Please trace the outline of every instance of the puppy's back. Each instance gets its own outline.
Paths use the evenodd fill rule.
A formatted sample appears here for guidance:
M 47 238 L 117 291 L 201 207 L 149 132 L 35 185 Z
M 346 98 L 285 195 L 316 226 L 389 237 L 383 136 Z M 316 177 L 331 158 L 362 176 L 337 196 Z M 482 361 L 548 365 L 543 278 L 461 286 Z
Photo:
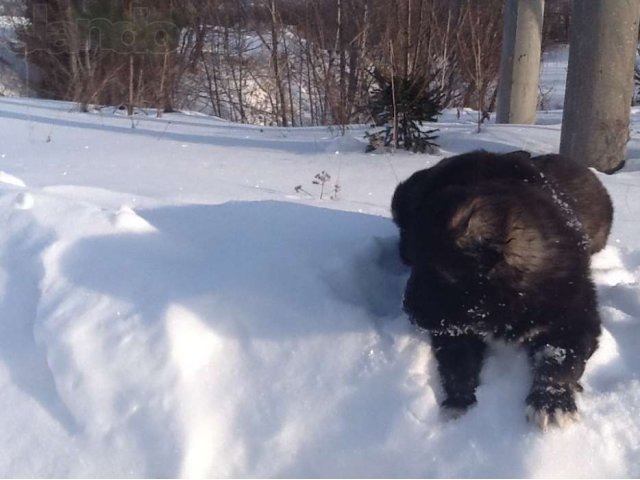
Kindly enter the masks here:
M 554 278 L 573 277 L 587 268 L 588 258 L 585 248 L 580 248 L 582 231 L 571 226 L 565 214 L 558 209 L 549 196 L 534 186 L 511 185 L 492 182 L 467 197 L 457 208 L 451 218 L 451 231 L 455 233 L 454 242 L 464 257 L 476 257 L 477 266 L 488 264 L 484 257 L 488 252 L 494 259 L 494 265 L 488 275 L 490 281 L 522 289 L 539 286 Z
M 606 189 L 594 173 L 587 167 L 569 158 L 554 154 L 550 154 L 532 158 L 533 164 L 542 172 L 546 179 L 575 213 L 581 223 L 589 239 L 589 250 L 592 255 L 605 247 L 611 228 L 613 217 L 613 205 Z

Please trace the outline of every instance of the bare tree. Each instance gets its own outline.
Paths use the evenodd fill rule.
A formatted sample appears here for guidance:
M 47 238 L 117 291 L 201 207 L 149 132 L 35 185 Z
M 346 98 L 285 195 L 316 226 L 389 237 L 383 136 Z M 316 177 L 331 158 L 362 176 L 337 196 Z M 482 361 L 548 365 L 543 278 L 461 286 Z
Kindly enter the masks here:
M 473 103 L 477 113 L 477 131 L 480 132 L 483 121 L 489 117 L 489 112 L 494 109 L 497 92 L 497 79 L 499 70 L 502 23 L 501 25 L 502 0 L 488 0 L 481 5 L 477 2 L 465 0 L 460 11 L 457 28 L 456 43 L 460 72 L 468 88 L 467 92 L 463 97 L 463 102 L 465 106 Z

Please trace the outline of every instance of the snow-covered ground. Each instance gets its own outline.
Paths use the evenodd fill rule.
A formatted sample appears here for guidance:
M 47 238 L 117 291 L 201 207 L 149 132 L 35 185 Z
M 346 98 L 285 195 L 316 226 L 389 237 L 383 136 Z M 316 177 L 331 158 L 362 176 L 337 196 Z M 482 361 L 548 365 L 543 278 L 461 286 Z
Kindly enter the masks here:
M 524 421 L 524 402 L 530 378 L 524 353 L 513 346 L 494 345 L 483 370 L 478 405 L 457 421 L 444 421 L 439 415 L 440 386 L 427 337 L 411 327 L 400 307 L 407 272 L 396 256 L 397 231 L 389 219 L 389 202 L 397 181 L 445 156 L 478 148 L 501 151 L 525 148 L 539 154 L 558 150 L 561 111 L 541 112 L 536 126 L 488 125 L 476 135 L 473 112 L 446 113 L 439 124 L 442 153 L 437 156 L 398 153 L 364 154 L 363 128 L 353 127 L 344 138 L 326 128 L 282 129 L 242 126 L 195 114 L 138 115 L 134 123 L 109 109 L 83 115 L 61 102 L 0 97 L 0 447 L 0 476 L 198 477 L 424 476 L 639 477 L 640 463 L 640 110 L 634 110 L 628 166 L 613 176 L 600 176 L 615 202 L 615 222 L 609 245 L 593 262 L 605 329 L 599 350 L 589 362 L 580 403 L 581 421 L 564 429 L 542 433 Z M 324 170 L 331 176 L 322 193 L 313 177 Z

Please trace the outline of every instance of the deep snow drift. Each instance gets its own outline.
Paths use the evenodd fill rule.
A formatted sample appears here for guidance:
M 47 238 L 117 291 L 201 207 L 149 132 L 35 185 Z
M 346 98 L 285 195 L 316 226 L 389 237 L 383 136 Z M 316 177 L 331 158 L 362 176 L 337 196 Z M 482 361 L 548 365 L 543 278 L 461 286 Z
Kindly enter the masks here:
M 504 345 L 493 346 L 483 371 L 477 406 L 461 419 L 447 422 L 438 416 L 439 384 L 427 337 L 411 327 L 400 306 L 407 273 L 396 253 L 397 232 L 389 218 L 389 202 L 397 181 L 445 156 L 479 147 L 499 152 L 525 148 L 539 154 L 558 150 L 560 111 L 541 112 L 536 127 L 488 125 L 480 135 L 469 121 L 448 112 L 441 121 L 441 155 L 363 154 L 362 128 L 353 128 L 342 139 L 327 129 L 273 129 L 242 126 L 192 114 L 173 114 L 160 119 L 140 114 L 133 123 L 109 109 L 82 115 L 66 103 L 4 98 L 0 100 L 0 397 L 0 475 L 5 476 L 505 476 L 640 477 L 640 165 L 640 115 L 635 111 L 628 165 L 618 175 L 601 177 L 614 199 L 616 215 L 609 245 L 592 263 L 605 327 L 600 349 L 589 362 L 580 403 L 582 422 L 543 434 L 525 422 L 524 403 L 530 377 L 524 352 Z M 313 176 L 323 170 L 331 175 L 322 200 Z

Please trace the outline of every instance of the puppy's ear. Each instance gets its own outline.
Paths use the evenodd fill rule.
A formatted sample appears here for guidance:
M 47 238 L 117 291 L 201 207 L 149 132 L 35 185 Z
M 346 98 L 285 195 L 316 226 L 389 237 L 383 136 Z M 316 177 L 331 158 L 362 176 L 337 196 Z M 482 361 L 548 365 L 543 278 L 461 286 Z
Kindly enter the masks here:
M 462 204 L 453 212 L 449 223 L 449 227 L 456 239 L 463 237 L 468 235 L 472 218 L 479 207 L 479 198 L 475 198 Z
M 517 150 L 519 151 L 515 151 L 503 154 L 502 155 L 503 158 L 511 160 L 527 160 L 531 159 L 531 153 L 523 150 Z
M 461 238 L 466 237 L 491 241 L 496 240 L 499 234 L 498 229 L 502 215 L 501 216 L 500 200 L 494 196 L 482 195 L 477 195 L 464 202 L 452 213 L 449 225 L 450 229 L 455 232 L 457 238 Z
M 417 210 L 424 199 L 429 196 L 433 189 L 437 171 L 434 167 L 416 171 L 406 180 L 398 184 L 395 190 L 392 198 L 391 207 L 392 216 L 394 221 L 399 227 L 404 228 L 413 221 Z
M 450 231 L 453 235 L 455 245 L 464 255 L 474 258 L 479 268 L 490 270 L 502 257 L 504 242 L 504 235 L 503 228 L 504 224 L 503 209 L 495 197 L 477 196 L 462 204 L 453 214 L 449 223 Z

